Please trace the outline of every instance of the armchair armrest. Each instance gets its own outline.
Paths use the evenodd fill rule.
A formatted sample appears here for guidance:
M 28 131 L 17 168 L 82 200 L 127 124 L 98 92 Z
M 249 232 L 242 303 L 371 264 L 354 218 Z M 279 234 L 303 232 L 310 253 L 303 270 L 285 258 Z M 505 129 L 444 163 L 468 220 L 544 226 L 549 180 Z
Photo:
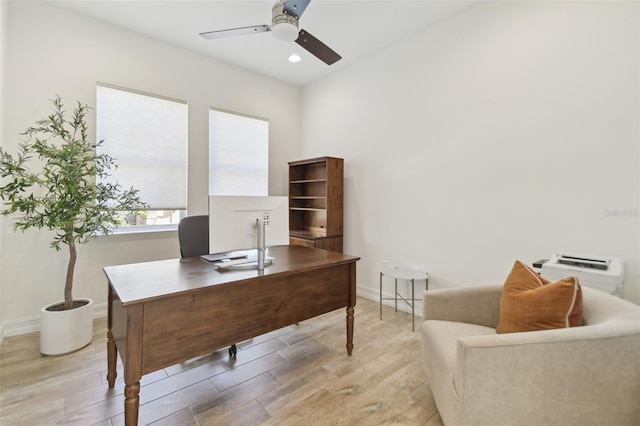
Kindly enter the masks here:
M 640 407 L 637 403 L 639 374 L 637 353 L 640 349 L 640 338 L 636 325 L 631 321 L 612 321 L 608 323 L 563 329 L 459 338 L 457 346 L 455 385 L 456 392 L 463 400 L 463 424 L 513 424 L 516 419 L 523 424 L 614 424 L 619 425 L 636 424 L 640 419 Z
M 502 289 L 502 285 L 491 286 L 471 287 L 450 289 L 430 290 L 425 292 L 423 302 L 423 320 L 439 320 L 470 323 L 495 328 L 499 322 L 500 310 L 500 300 Z

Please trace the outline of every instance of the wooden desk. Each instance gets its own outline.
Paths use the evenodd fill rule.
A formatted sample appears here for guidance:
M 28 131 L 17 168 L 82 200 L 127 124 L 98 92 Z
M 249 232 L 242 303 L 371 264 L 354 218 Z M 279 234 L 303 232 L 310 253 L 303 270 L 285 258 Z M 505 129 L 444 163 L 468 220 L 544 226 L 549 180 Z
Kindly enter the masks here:
M 109 387 L 114 387 L 116 376 L 116 358 L 119 350 L 124 367 L 125 425 L 136 425 L 138 420 L 140 379 L 143 375 L 247 339 L 341 308 L 346 306 L 347 352 L 351 356 L 353 347 L 354 309 L 356 302 L 356 264 L 358 257 L 300 246 L 281 246 L 267 249 L 267 255 L 274 258 L 273 264 L 261 271 L 249 270 L 218 271 L 215 265 L 198 258 L 179 259 L 106 267 L 104 271 L 109 281 L 108 304 L 108 367 L 107 378 Z

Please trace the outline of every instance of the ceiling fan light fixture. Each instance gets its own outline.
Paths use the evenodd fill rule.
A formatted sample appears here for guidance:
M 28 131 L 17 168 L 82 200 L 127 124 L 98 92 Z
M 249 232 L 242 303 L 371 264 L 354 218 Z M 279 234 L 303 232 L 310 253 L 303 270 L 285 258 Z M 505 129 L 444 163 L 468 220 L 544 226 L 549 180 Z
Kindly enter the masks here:
M 295 41 L 298 37 L 298 26 L 294 23 L 288 22 L 278 22 L 272 26 L 272 32 L 276 39 L 283 41 L 290 42 Z
M 280 0 L 272 7 L 272 25 L 271 29 L 276 39 L 287 42 L 295 41 L 298 37 L 298 21 L 296 17 L 289 14 L 284 10 L 285 2 L 284 0 Z

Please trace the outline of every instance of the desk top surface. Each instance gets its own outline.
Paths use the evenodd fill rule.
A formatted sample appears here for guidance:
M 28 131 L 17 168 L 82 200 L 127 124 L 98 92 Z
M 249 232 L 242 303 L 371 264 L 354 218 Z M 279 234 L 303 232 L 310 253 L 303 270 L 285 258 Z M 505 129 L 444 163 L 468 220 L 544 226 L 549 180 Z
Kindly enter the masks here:
M 104 267 L 104 271 L 111 286 L 125 306 L 178 294 L 192 292 L 211 286 L 281 275 L 296 273 L 358 261 L 360 257 L 300 246 L 279 246 L 267 248 L 266 255 L 274 258 L 273 263 L 262 270 L 219 270 L 215 264 L 196 257 L 180 259 L 174 259 Z

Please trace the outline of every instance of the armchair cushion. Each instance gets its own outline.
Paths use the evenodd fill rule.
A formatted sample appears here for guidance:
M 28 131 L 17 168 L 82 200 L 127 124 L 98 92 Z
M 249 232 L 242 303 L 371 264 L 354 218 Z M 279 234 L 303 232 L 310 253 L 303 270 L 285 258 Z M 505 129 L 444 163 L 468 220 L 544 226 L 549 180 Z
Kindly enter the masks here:
M 500 304 L 500 320 L 496 329 L 497 333 L 508 333 L 563 328 L 581 325 L 582 321 L 582 293 L 577 277 L 571 276 L 555 282 L 550 282 L 517 260 L 503 286 Z

